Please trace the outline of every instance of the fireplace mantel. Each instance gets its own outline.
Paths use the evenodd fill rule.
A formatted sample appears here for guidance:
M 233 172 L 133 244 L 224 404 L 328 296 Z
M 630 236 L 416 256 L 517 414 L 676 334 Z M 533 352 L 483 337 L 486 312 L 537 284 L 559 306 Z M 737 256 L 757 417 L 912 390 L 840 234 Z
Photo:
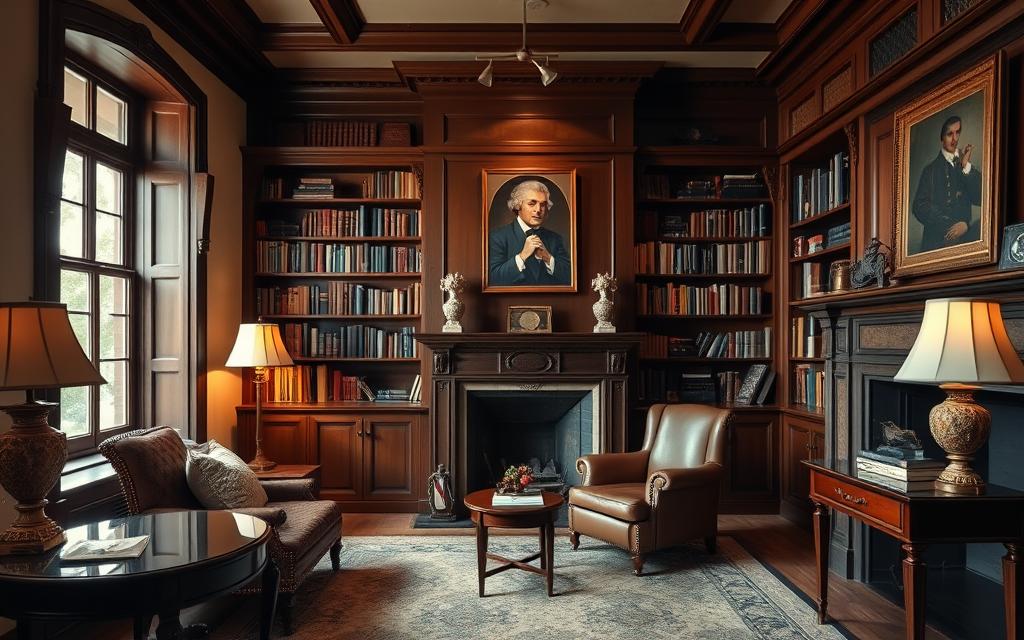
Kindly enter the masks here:
M 629 377 L 635 370 L 642 333 L 456 333 L 417 334 L 417 341 L 431 350 L 430 367 L 432 383 L 431 424 L 433 464 L 444 463 L 451 468 L 456 487 L 460 487 L 459 451 L 461 446 L 459 428 L 464 410 L 464 387 L 469 384 L 513 385 L 524 391 L 541 391 L 553 385 L 574 383 L 591 385 L 600 392 L 600 450 L 605 451 L 623 451 L 626 445 L 628 417 Z

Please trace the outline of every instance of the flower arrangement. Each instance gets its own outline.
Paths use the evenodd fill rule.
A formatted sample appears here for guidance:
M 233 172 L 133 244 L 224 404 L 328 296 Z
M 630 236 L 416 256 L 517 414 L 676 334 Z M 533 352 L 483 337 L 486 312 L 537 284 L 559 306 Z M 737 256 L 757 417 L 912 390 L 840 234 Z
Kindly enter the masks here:
M 448 292 L 453 292 L 457 293 L 462 291 L 464 286 L 465 280 L 461 273 L 457 272 L 447 274 L 440 280 L 440 290 Z
M 530 466 L 522 464 L 517 466 L 513 465 L 508 468 L 499 482 L 497 486 L 497 491 L 502 494 L 511 493 L 517 493 L 525 490 L 534 479 L 533 472 Z
M 609 273 L 598 273 L 592 281 L 592 289 L 597 292 L 605 291 L 610 292 L 615 292 L 617 289 L 617 279 Z

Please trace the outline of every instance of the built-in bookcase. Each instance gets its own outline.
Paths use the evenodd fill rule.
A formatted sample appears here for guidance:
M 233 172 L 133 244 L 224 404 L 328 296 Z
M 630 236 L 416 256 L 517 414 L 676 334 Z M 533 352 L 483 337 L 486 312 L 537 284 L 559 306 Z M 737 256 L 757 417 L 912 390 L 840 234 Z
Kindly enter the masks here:
M 638 385 L 640 407 L 659 402 L 696 402 L 736 406 L 737 396 L 752 364 L 771 365 L 774 347 L 772 265 L 774 208 L 761 166 L 711 162 L 684 148 L 675 154 L 661 150 L 656 157 L 647 158 L 638 169 L 634 261 L 637 325 L 646 335 L 642 348 Z M 762 395 L 763 403 L 774 404 L 770 392 Z M 756 388 L 750 403 L 756 406 L 760 388 Z

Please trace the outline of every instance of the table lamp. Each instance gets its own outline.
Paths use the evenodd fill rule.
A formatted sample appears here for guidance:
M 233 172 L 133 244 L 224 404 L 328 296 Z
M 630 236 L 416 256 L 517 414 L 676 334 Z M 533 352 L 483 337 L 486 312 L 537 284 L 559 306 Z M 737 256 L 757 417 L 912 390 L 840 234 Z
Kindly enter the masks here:
M 45 514 L 46 496 L 59 478 L 66 460 L 66 435 L 48 425 L 48 415 L 59 404 L 34 400 L 33 390 L 101 384 L 106 383 L 84 352 L 71 326 L 66 305 L 53 302 L 0 302 L 0 391 L 26 390 L 26 401 L 22 404 L 0 407 L 12 420 L 12 428 L 0 436 L 0 484 L 16 501 L 17 518 L 14 523 L 0 534 L 0 554 L 42 553 L 62 544 L 66 539 L 62 528 Z
M 933 437 L 946 453 L 948 464 L 936 482 L 936 489 L 953 493 L 982 493 L 986 482 L 969 466 L 975 452 L 987 441 L 991 420 L 990 411 L 975 403 L 973 395 L 979 384 L 1015 384 L 1024 382 L 1024 367 L 1006 332 L 998 302 L 965 298 L 945 298 L 926 301 L 921 328 L 909 355 L 893 380 L 897 381 L 938 383 L 948 397 L 929 412 L 929 426 Z
M 266 471 L 275 467 L 276 463 L 266 458 L 262 450 L 262 386 L 267 380 L 267 367 L 292 366 L 293 362 L 285 347 L 277 324 L 257 322 L 241 324 L 232 350 L 226 363 L 227 367 L 254 367 L 253 380 L 256 386 L 256 451 L 254 459 L 247 465 L 255 471 Z

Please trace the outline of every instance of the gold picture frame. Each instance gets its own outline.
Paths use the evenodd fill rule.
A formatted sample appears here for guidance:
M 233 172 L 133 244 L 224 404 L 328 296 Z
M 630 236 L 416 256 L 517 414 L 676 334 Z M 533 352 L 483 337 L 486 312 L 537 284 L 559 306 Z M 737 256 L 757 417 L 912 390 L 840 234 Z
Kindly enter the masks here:
M 1002 53 L 990 57 L 896 111 L 894 126 L 895 159 L 894 176 L 895 217 L 894 224 L 894 273 L 896 277 L 913 276 L 996 262 L 1000 198 L 998 186 L 1001 182 L 1001 101 Z
M 552 328 L 551 318 L 552 312 L 552 306 L 526 305 L 508 306 L 507 319 L 507 333 L 552 333 Z
M 577 291 L 576 169 L 533 168 L 489 170 L 482 170 L 482 292 L 487 293 L 571 293 Z M 525 212 L 529 202 L 535 202 L 537 197 L 547 202 L 541 215 L 535 219 L 520 221 L 519 211 Z M 542 250 L 521 262 L 516 256 L 526 249 L 526 243 L 530 235 L 537 235 Z M 537 189 L 527 188 L 539 185 Z

